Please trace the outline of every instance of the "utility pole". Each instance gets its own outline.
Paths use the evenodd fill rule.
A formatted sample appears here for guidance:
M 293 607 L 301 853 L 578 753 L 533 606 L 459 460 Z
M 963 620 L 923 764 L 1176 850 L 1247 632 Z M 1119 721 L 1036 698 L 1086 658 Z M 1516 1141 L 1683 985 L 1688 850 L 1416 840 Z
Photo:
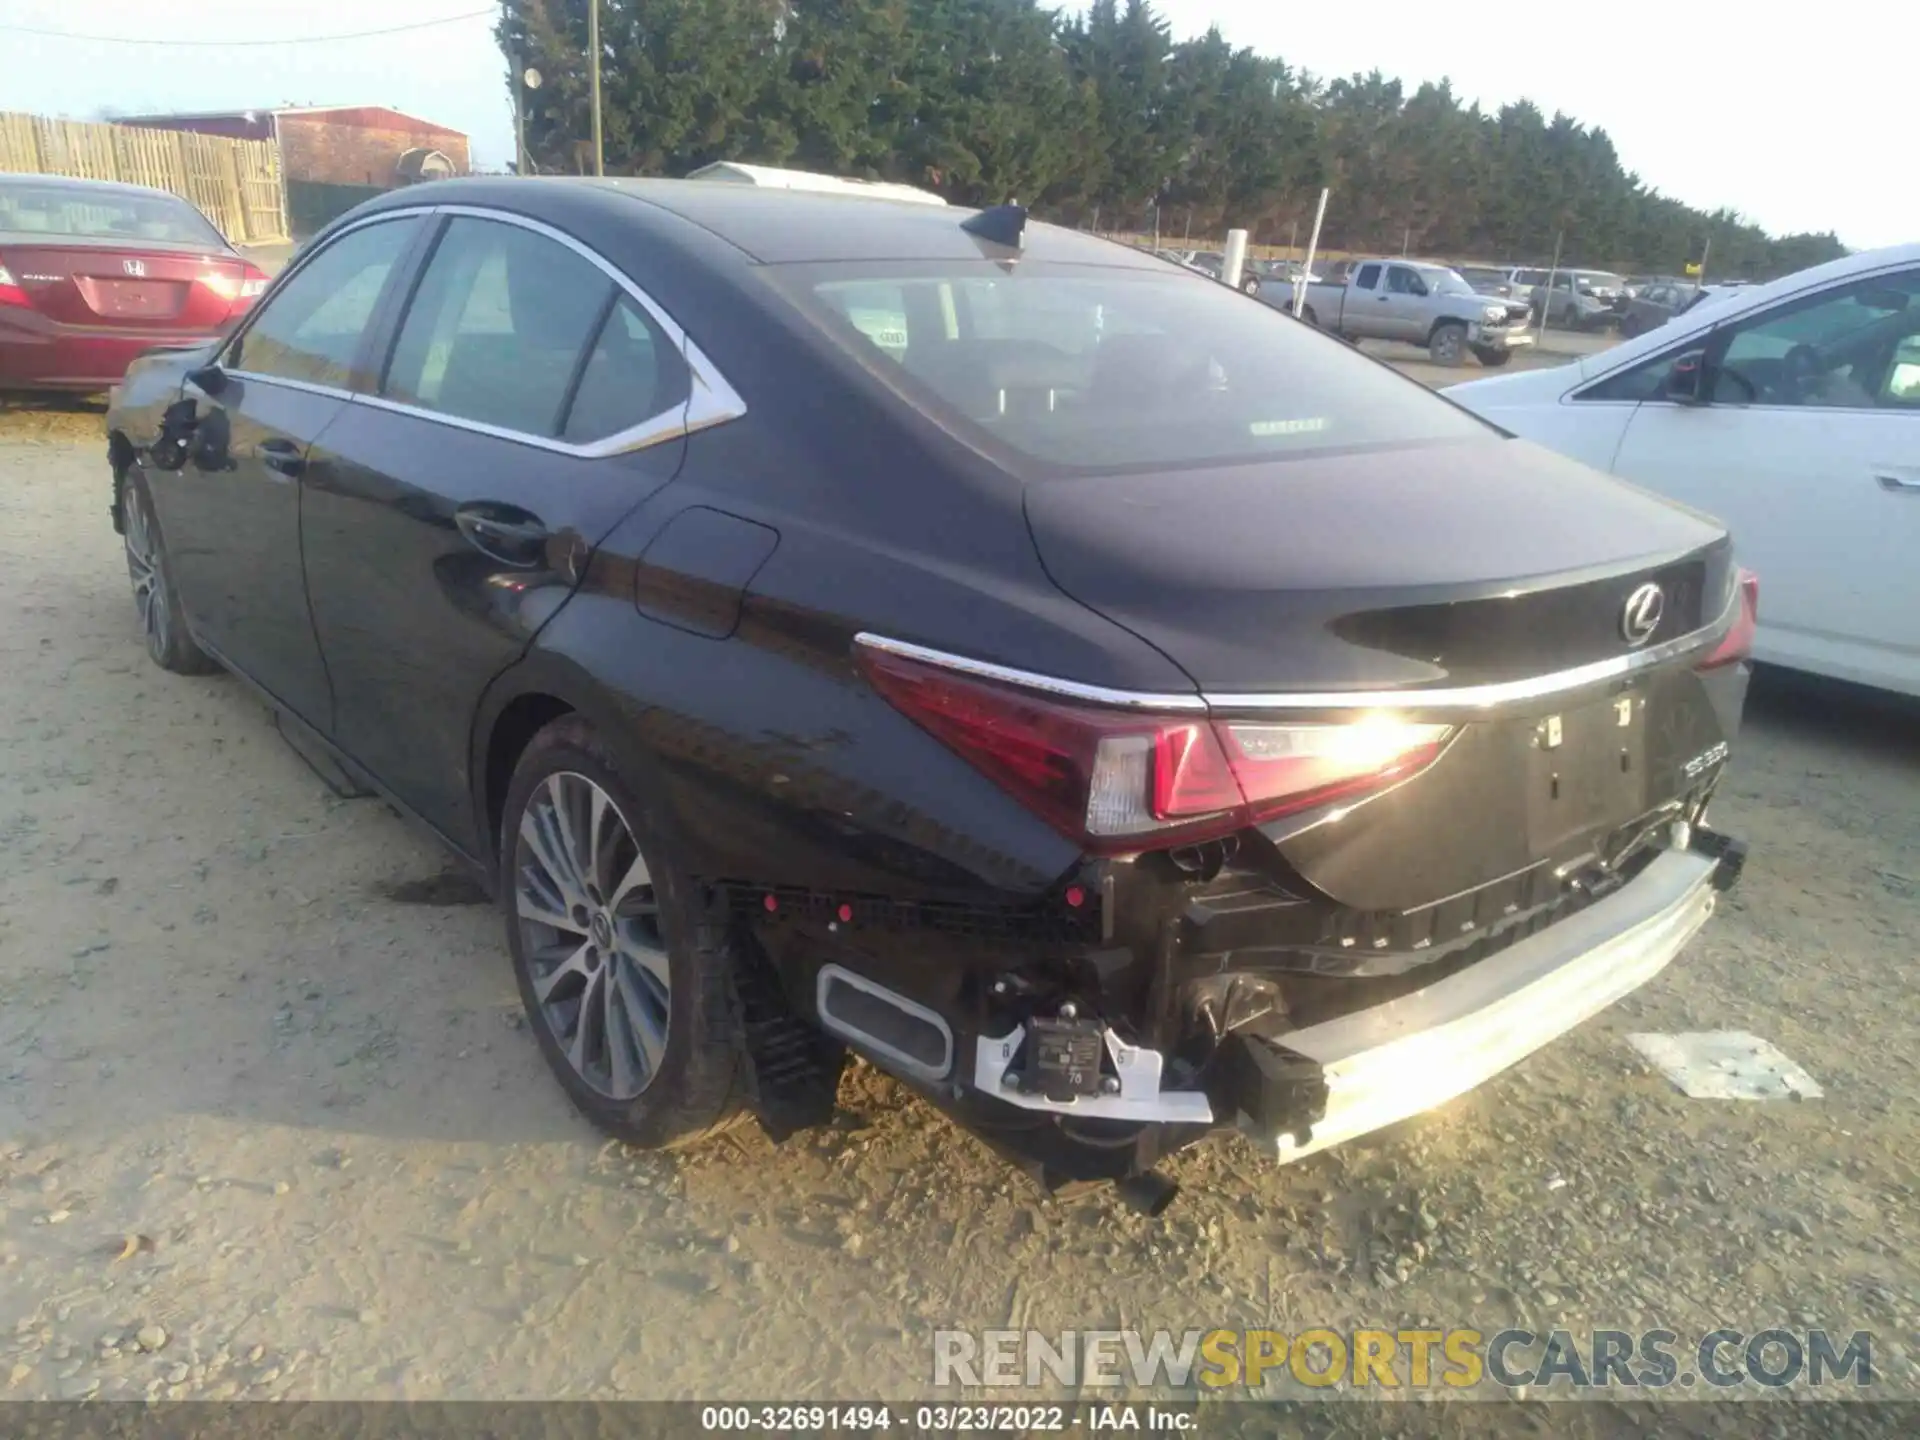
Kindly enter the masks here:
M 1309 242 L 1305 263 L 1293 285 L 1292 313 L 1298 320 L 1302 316 L 1307 275 L 1311 273 L 1317 251 L 1323 223 L 1331 188 L 1323 188 L 1319 198 L 1315 219 Z
M 512 90 L 516 153 L 515 174 L 523 177 L 526 173 L 525 105 L 523 92 L 524 71 L 519 61 L 519 56 L 510 57 L 510 84 Z
M 594 175 L 604 176 L 603 134 L 601 88 L 601 47 L 599 35 L 599 14 L 600 0 L 589 0 L 588 44 L 591 57 L 591 116 Z
M 1543 341 L 1551 308 L 1564 236 L 1564 230 L 1556 231 L 1556 239 L 1551 263 L 1542 301 L 1539 332 Z

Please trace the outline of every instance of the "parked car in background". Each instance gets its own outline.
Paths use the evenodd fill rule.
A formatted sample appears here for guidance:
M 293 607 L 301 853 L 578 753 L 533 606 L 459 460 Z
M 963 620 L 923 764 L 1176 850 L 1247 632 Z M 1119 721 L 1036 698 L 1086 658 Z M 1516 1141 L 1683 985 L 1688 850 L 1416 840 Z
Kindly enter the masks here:
M 1516 293 L 1512 277 L 1514 272 L 1508 267 L 1479 266 L 1456 266 L 1459 273 L 1477 293 L 1509 299 Z
M 1544 279 L 1527 292 L 1535 316 L 1544 312 L 1547 325 L 1577 330 L 1599 330 L 1617 323 L 1627 304 L 1624 279 L 1614 273 L 1586 270 L 1561 270 L 1551 276 L 1551 291 Z
M 129 185 L 37 175 L 0 174 L 0 390 L 102 391 L 117 383 L 134 357 L 154 346 L 196 347 L 221 334 L 264 290 L 268 277 L 234 250 L 199 210 L 172 193 Z
M 1321 277 L 1309 273 L 1301 262 L 1290 260 L 1249 262 L 1247 272 L 1242 281 L 1243 290 L 1279 308 L 1291 308 L 1295 287 L 1317 281 Z
M 1725 520 L 1767 586 L 1755 653 L 1763 661 L 1920 696 L 1920 244 L 1855 255 L 1767 284 L 1711 294 L 1664 325 L 1565 368 L 1452 386 L 1447 396 L 1527 438 Z
M 1723 297 L 1743 287 L 1736 285 L 1702 285 L 1692 281 L 1661 281 L 1644 284 L 1628 302 L 1621 316 L 1620 327 L 1623 336 L 1631 338 L 1666 323 L 1675 316 L 1686 313 L 1695 307 Z
M 1214 1130 L 1242 1125 L 1289 1160 L 1431 1108 L 1518 1061 L 1657 973 L 1690 941 L 1740 871 L 1740 847 L 1703 824 L 1742 714 L 1750 599 L 1720 525 L 1508 437 L 1423 387 L 1223 287 L 1198 285 L 1125 247 L 995 212 L 695 182 L 501 179 L 429 183 L 368 202 L 317 238 L 228 341 L 135 363 L 108 413 L 112 500 L 150 657 L 175 672 L 226 664 L 256 685 L 315 763 L 414 814 L 496 893 L 532 1037 L 575 1106 L 610 1133 L 651 1148 L 696 1142 L 755 1112 L 776 1134 L 830 1121 L 849 1046 L 1050 1182 L 1115 1179 L 1156 1212 L 1173 1190 L 1151 1167 Z
M 1534 344 L 1525 305 L 1479 294 L 1456 272 L 1441 265 L 1403 260 L 1349 261 L 1326 280 L 1306 286 L 1301 319 L 1349 339 L 1390 339 L 1426 346 L 1436 364 L 1459 365 L 1469 351 L 1488 367 L 1506 365 L 1514 350 Z

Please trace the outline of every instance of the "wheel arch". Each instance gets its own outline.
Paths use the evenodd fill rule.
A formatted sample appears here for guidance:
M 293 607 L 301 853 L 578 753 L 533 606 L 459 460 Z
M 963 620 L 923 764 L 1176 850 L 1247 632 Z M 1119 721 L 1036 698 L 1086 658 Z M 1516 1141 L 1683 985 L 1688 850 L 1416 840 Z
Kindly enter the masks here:
M 1470 326 L 1468 321 L 1458 316 L 1440 316 L 1435 319 L 1428 332 L 1425 341 L 1426 345 L 1431 345 L 1434 339 L 1443 328 L 1450 326 L 1456 326 L 1464 332 L 1470 332 Z
M 112 476 L 112 491 L 110 514 L 115 534 L 125 535 L 124 493 L 126 478 L 137 458 L 137 449 L 122 429 L 114 428 L 108 432 L 108 458 Z
M 497 871 L 505 804 L 515 769 L 534 737 L 555 721 L 574 715 L 586 722 L 620 761 L 630 783 L 645 790 L 658 805 L 656 820 L 679 841 L 682 827 L 660 775 L 660 759 L 638 736 L 632 720 L 632 702 L 612 693 L 590 673 L 578 667 L 571 658 L 536 645 L 484 691 L 475 714 L 470 741 L 469 776 L 476 827 L 476 849 L 487 858 L 489 872 Z

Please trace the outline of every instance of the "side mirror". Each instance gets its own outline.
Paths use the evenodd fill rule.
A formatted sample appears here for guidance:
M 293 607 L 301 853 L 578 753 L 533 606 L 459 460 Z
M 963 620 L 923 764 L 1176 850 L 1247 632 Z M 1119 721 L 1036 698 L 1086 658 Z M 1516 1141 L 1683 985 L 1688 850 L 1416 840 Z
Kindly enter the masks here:
M 186 380 L 208 395 L 216 397 L 223 392 L 227 384 L 227 378 L 224 372 L 216 362 L 195 369 L 187 373 Z
M 1708 400 L 1705 355 L 1704 350 L 1693 350 L 1676 357 L 1661 387 L 1661 398 L 1685 405 L 1704 405 Z

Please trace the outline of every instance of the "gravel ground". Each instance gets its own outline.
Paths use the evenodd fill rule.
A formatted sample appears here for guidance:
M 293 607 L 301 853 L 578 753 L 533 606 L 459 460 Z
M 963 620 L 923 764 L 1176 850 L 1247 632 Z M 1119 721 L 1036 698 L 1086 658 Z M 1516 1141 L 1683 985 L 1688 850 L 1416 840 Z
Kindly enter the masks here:
M 1716 823 L 1753 842 L 1748 878 L 1679 963 L 1643 991 L 1487 1087 L 1391 1134 L 1282 1170 L 1230 1136 L 1170 1164 L 1185 1194 L 1162 1222 L 1142 1220 L 1105 1194 L 1045 1204 L 974 1142 L 869 1069 L 848 1076 L 842 1124 L 775 1149 L 753 1131 L 682 1159 L 604 1145 L 569 1109 L 522 1026 L 496 914 L 444 874 L 436 851 L 378 802 L 332 799 L 236 682 L 166 676 L 145 660 L 109 522 L 97 413 L 31 410 L 0 423 L 0 1199 L 0 1368 L 7 1397 L 910 1397 L 929 1393 L 934 1328 L 1445 1325 L 1755 1331 L 1778 1324 L 1873 1331 L 1880 1392 L 1920 1398 L 1914 957 L 1920 950 L 1920 732 L 1914 708 L 1763 675 Z M 1825 1100 L 1769 1104 L 1686 1100 L 1626 1047 L 1628 1031 L 1745 1029 L 1773 1040 L 1825 1085 Z

